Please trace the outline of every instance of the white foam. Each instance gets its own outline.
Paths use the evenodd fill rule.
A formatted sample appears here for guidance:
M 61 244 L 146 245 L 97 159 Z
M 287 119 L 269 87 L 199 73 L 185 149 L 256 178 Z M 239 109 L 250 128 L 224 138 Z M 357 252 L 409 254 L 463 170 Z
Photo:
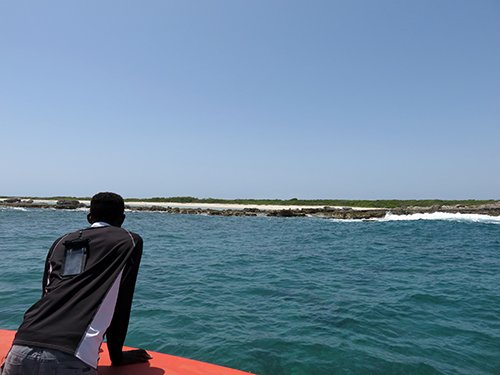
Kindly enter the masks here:
M 427 220 L 440 220 L 455 221 L 470 222 L 487 223 L 500 224 L 500 216 L 493 216 L 477 214 L 448 213 L 444 212 L 436 212 L 434 213 L 419 213 L 407 215 L 397 215 L 389 213 L 382 219 L 376 219 L 376 221 L 380 221 L 384 222 L 389 221 L 404 221 Z
M 500 216 L 494 216 L 475 214 L 448 213 L 442 212 L 436 212 L 434 213 L 420 213 L 405 215 L 397 215 L 389 213 L 383 218 L 355 219 L 339 219 L 333 218 L 328 220 L 335 222 L 345 223 L 352 222 L 380 222 L 403 221 L 433 220 L 436 221 L 440 220 L 449 221 L 472 222 L 494 224 L 500 224 Z
M 11 210 L 24 211 L 28 211 L 28 209 L 23 207 L 7 207 L 3 206 L 5 207 L 0 207 L 1 210 Z
M 339 219 L 333 218 L 328 220 L 341 223 L 358 222 L 373 221 L 377 221 L 381 219 Z M 311 217 L 313 217 L 312 215 Z

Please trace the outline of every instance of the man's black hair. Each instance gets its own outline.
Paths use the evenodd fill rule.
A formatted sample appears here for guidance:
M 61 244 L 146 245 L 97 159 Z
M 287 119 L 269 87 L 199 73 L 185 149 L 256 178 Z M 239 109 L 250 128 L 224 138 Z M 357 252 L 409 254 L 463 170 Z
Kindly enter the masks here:
M 91 200 L 90 207 L 90 214 L 93 222 L 101 221 L 106 222 L 113 225 L 114 223 L 123 221 L 124 209 L 125 207 L 123 198 L 119 195 L 115 193 L 109 192 L 101 192 L 94 195 Z

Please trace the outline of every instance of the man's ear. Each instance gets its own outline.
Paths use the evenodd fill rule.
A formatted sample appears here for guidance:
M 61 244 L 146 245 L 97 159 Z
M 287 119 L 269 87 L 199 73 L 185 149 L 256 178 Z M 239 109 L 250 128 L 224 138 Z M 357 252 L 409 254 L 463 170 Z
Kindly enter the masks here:
M 116 218 L 111 222 L 108 223 L 111 224 L 113 226 L 121 227 L 125 219 L 125 214 L 122 214 L 121 217 L 118 217 Z
M 90 213 L 87 215 L 87 221 L 91 224 L 93 224 L 92 217 Z

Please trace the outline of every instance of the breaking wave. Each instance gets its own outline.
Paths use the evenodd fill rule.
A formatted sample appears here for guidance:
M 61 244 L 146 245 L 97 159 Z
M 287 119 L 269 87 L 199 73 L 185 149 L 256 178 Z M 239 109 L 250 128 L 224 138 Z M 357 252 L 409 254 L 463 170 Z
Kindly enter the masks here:
M 9 210 L 22 211 L 28 211 L 28 209 L 23 207 L 14 207 L 2 206 L 4 207 L 0 207 L 0 210 L 4 210 L 5 211 Z
M 446 213 L 444 212 L 436 212 L 434 213 L 420 213 L 405 215 L 398 215 L 389 213 L 383 218 L 359 219 L 330 219 L 330 221 L 345 223 L 352 222 L 381 222 L 404 221 L 416 221 L 420 220 L 435 221 L 445 221 L 468 222 L 494 224 L 500 224 L 500 216 L 493 216 L 477 214 Z
M 436 220 L 457 221 L 468 222 L 487 223 L 500 224 L 500 216 L 493 216 L 477 214 L 448 213 L 447 213 L 445 212 L 437 212 L 433 213 L 418 213 L 414 214 L 404 215 L 387 214 L 384 218 L 375 220 L 384 222 L 389 221 L 404 221 L 427 220 Z

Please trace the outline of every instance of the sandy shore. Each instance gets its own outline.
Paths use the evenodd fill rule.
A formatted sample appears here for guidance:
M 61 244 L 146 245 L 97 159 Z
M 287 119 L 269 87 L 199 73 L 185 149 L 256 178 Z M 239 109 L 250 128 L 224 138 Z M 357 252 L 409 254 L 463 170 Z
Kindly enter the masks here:
M 137 207 L 153 207 L 151 206 L 167 207 L 183 209 L 203 209 L 226 210 L 258 209 L 264 211 L 284 210 L 315 209 L 323 207 L 324 206 L 303 205 L 268 205 L 246 204 L 235 204 L 213 203 L 188 203 L 166 202 L 148 202 L 138 201 L 136 202 L 125 202 L 127 206 L 132 208 Z M 57 200 L 41 200 L 35 199 L 32 203 L 43 204 L 55 204 Z M 374 208 L 348 207 L 354 210 L 374 210 Z M 86 200 L 80 200 L 80 202 L 88 206 L 90 205 L 90 201 Z M 343 206 L 328 206 L 328 207 L 340 209 L 347 207 Z

